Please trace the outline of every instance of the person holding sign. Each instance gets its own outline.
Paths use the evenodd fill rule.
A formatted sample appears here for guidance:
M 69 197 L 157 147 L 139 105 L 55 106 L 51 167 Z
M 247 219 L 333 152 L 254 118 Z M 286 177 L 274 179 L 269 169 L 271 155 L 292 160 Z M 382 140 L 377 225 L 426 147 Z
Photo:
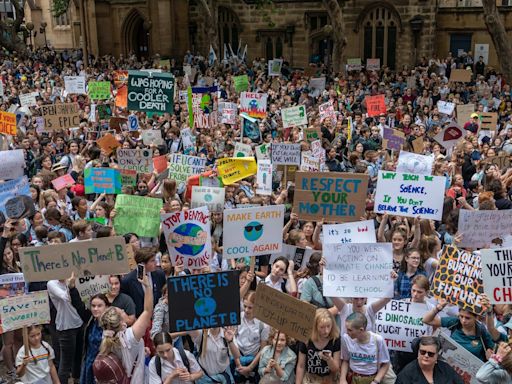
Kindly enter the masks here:
M 261 384 L 270 384 L 274 383 L 293 384 L 295 383 L 295 374 L 294 370 L 297 357 L 296 355 L 289 346 L 291 341 L 289 337 L 276 329 L 272 329 L 269 339 L 269 344 L 262 349 L 260 358 L 258 371 L 261 378 L 259 382 Z
M 501 342 L 499 345 L 497 350 L 483 366 L 481 366 L 476 375 L 476 379 L 481 383 L 486 384 L 512 384 L 512 348 L 509 344 Z

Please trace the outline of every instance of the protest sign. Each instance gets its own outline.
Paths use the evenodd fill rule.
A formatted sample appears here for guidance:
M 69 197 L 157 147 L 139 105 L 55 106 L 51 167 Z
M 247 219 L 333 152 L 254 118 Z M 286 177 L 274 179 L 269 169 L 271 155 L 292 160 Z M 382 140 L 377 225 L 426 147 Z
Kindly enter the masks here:
M 6 112 L 2 111 L 0 111 L 0 132 L 1 134 L 12 135 L 16 135 L 17 131 L 16 122 L 16 115 L 13 113 Z
M 192 186 L 191 208 L 198 208 L 206 206 L 210 212 L 222 212 L 224 208 L 225 188 L 220 187 L 196 186 Z
M 271 76 L 280 76 L 282 67 L 283 61 L 282 59 L 274 59 L 268 61 L 268 75 Z
M 148 237 L 158 237 L 159 233 L 160 223 L 159 215 L 163 205 L 162 199 L 157 198 L 145 197 L 121 194 L 117 196 L 115 206 L 116 212 L 116 216 L 114 220 L 114 227 L 117 234 L 135 233 L 139 236 Z
M 15 149 L 17 150 L 0 151 L 0 180 L 7 180 L 19 178 L 24 175 L 25 162 L 24 153 L 23 149 Z
M 471 104 L 459 104 L 456 106 L 457 120 L 461 125 L 463 125 L 470 120 L 471 116 L 475 111 L 475 106 L 472 102 Z
M 320 171 L 321 165 L 321 161 L 316 157 L 304 152 L 302 152 L 301 155 L 301 160 L 300 171 L 309 172 L 316 172 Z
M 257 164 L 258 168 L 257 173 L 257 181 L 256 194 L 270 196 L 272 192 L 272 172 L 273 168 L 270 160 L 259 160 Z
M 242 143 L 240 142 L 235 142 L 234 155 L 234 157 L 248 157 L 253 156 L 252 148 L 251 145 Z
M 311 256 L 315 252 L 319 252 L 309 248 L 303 248 L 296 246 L 288 244 L 283 243 L 282 247 L 282 251 L 279 253 L 272 253 L 269 262 L 270 266 L 279 257 L 284 256 L 289 260 L 294 262 L 294 270 L 296 271 L 301 268 L 305 268 Z
M 31 93 L 27 93 L 19 94 L 19 98 L 21 107 L 32 107 L 37 105 L 37 101 L 36 98 L 40 96 L 38 92 L 29 92 Z
M 364 221 L 359 221 L 350 223 L 338 224 L 323 224 L 323 244 L 335 244 L 358 243 L 375 243 L 376 241 L 375 225 L 373 220 L 368 220 Z
M 481 112 L 479 113 L 480 119 L 480 129 L 494 131 L 496 130 L 498 122 L 498 116 L 497 112 Z
M 271 144 L 267 143 L 269 144 L 262 144 L 258 146 L 255 147 L 255 151 L 258 161 L 265 159 L 269 159 L 270 161 L 270 146 Z
M 174 110 L 173 102 L 174 96 L 175 79 L 171 74 L 165 73 L 151 73 L 139 71 L 128 71 L 128 101 L 127 105 L 129 110 L 136 111 L 141 111 L 149 113 L 157 113 L 161 114 L 165 112 L 172 114 Z
M 160 145 L 164 144 L 164 140 L 162 139 L 162 135 L 161 130 L 157 129 L 148 129 L 150 130 L 145 130 L 141 131 L 141 135 L 143 142 L 143 144 L 148 146 L 153 144 L 156 145 Z
M 316 140 L 321 140 L 322 138 L 321 128 L 304 128 L 303 131 L 303 139 L 310 143 Z
M 136 171 L 128 170 L 120 170 L 121 180 L 121 185 L 124 186 L 135 186 L 136 184 L 137 177 L 137 173 Z
M 240 115 L 241 119 L 242 129 L 242 137 L 248 137 L 253 142 L 261 142 L 262 138 L 260 129 L 256 119 L 251 117 L 244 113 Z
M 184 152 L 187 153 L 190 151 L 194 151 L 195 149 L 195 145 L 196 139 L 193 135 L 189 127 L 184 129 L 182 129 L 180 133 L 181 141 L 183 148 Z
M 206 158 L 202 158 L 174 153 L 170 155 L 170 159 L 169 164 L 170 173 L 169 177 L 175 180 L 179 186 L 185 184 L 189 176 L 199 174 L 205 171 Z
M 307 125 L 308 121 L 306 111 L 306 107 L 303 105 L 299 105 L 297 106 L 281 109 L 281 113 L 283 124 L 283 128 L 287 128 L 302 125 Z
M 386 113 L 385 96 L 382 94 L 378 95 L 372 96 L 367 96 L 366 95 L 365 100 L 368 117 L 373 117 L 381 115 Z
M 367 58 L 366 63 L 366 69 L 369 71 L 373 70 L 375 71 L 379 71 L 380 69 L 380 58 Z
M 139 128 L 139 124 L 137 115 L 131 114 L 128 116 L 128 127 L 129 131 L 137 131 Z
M 195 128 L 211 128 L 217 123 L 218 117 L 218 86 L 211 86 L 209 87 L 196 87 L 192 88 L 191 98 L 193 119 Z
M 55 190 L 59 191 L 64 188 L 67 187 L 74 185 L 76 183 L 73 177 L 70 174 L 66 174 L 64 175 L 53 180 L 52 179 L 52 184 Z
M 257 284 L 254 306 L 254 316 L 261 321 L 282 332 L 288 336 L 306 343 L 310 340 L 314 325 L 314 321 L 316 313 L 316 307 L 309 303 L 297 299 L 291 296 L 264 284 Z
M 326 83 L 326 79 L 325 77 L 321 77 L 319 78 L 311 78 L 309 82 L 310 92 L 310 96 L 314 98 L 320 96 L 325 89 Z
M 361 58 L 347 58 L 347 65 L 346 65 L 348 73 L 350 71 L 358 71 L 362 69 L 362 63 Z
M 74 271 L 77 277 L 96 275 L 124 274 L 129 272 L 124 236 L 97 238 L 92 241 L 81 241 L 35 247 L 28 247 L 20 248 L 19 254 L 24 276 L 26 282 L 45 281 L 56 279 L 68 279 Z
M 84 171 L 85 194 L 96 193 L 117 194 L 121 193 L 121 177 L 119 171 L 114 169 L 106 168 L 86 168 Z
M 45 122 L 45 130 L 50 131 L 78 127 L 80 123 L 80 110 L 77 103 L 60 103 L 62 104 L 42 105 L 40 110 Z
M 167 157 L 166 155 L 160 155 L 162 156 L 153 157 L 152 161 L 153 163 L 153 167 L 156 172 L 160 174 L 166 170 L 168 166 Z
M 470 70 L 462 69 L 452 69 L 450 75 L 450 77 L 449 81 L 452 82 L 464 82 L 466 83 L 471 81 L 472 73 Z
M 441 220 L 443 209 L 443 198 L 445 190 L 446 180 L 445 176 L 434 176 L 420 175 L 409 173 L 402 173 L 387 171 L 379 171 L 378 176 L 377 187 L 375 195 L 375 213 L 388 213 L 401 216 L 410 217 L 416 217 L 420 216 L 425 219 Z
M 398 130 L 390 128 L 383 128 L 383 148 L 398 151 L 402 148 L 406 141 L 404 133 Z
M 274 205 L 249 208 L 228 209 L 224 210 L 223 225 L 223 231 L 230 235 L 223 238 L 223 257 L 229 259 L 250 256 L 257 256 L 277 252 L 281 252 L 282 246 L 282 233 L 284 222 L 284 205 Z
M 453 112 L 455 108 L 455 103 L 450 102 L 441 100 L 440 99 L 437 103 L 438 112 L 447 115 L 451 115 Z
M 3 81 L 0 81 L 0 98 L 4 98 L 5 96 L 4 92 L 4 88 Z
M 30 191 L 28 178 L 24 176 L 23 177 L 0 183 L 0 212 L 8 218 L 18 219 L 33 216 L 35 212 L 34 202 L 33 202 Z
M 240 300 L 238 271 L 225 271 L 223 272 L 175 277 L 168 278 L 169 332 L 179 332 L 220 327 L 240 325 Z
M 50 313 L 48 291 L 39 291 L 19 296 L 9 297 L 0 300 L 0 334 L 33 325 L 46 324 L 50 323 Z
M 217 161 L 217 170 L 220 177 L 224 185 L 229 185 L 241 180 L 245 178 L 253 175 L 257 173 L 257 165 L 254 157 L 244 157 L 242 158 L 222 158 Z
M 408 173 L 412 173 L 420 175 L 431 175 L 432 173 L 434 158 L 433 156 L 427 156 L 414 153 L 407 152 L 402 150 L 399 155 L 398 162 L 396 169 L 397 172 Z
M 418 154 L 422 154 L 424 150 L 424 139 L 423 137 L 419 137 L 415 139 L 410 143 L 412 147 L 414 153 Z
M 462 308 L 466 308 L 473 313 L 478 314 L 482 314 L 486 308 L 481 307 L 480 296 L 483 292 L 481 258 L 479 254 L 470 252 L 451 246 L 445 246 L 442 251 L 437 269 L 434 276 L 431 288 L 434 297 L 446 299 L 448 303 L 453 304 Z
M 110 117 L 109 122 L 109 126 L 110 128 L 115 130 L 117 134 L 122 132 L 120 131 L 124 131 L 128 130 L 128 119 L 123 117 Z
M 249 116 L 255 118 L 266 118 L 267 101 L 268 95 L 267 93 L 241 92 L 240 97 L 240 113 L 245 113 Z
M 96 106 L 96 110 L 99 121 L 108 120 L 110 121 L 110 117 L 112 116 L 112 110 L 109 104 L 100 104 Z
M 330 99 L 330 101 L 320 105 L 319 106 L 320 121 L 322 122 L 326 119 L 331 119 L 331 121 L 335 120 L 336 118 L 336 113 L 334 109 L 333 103 Z
M 238 108 L 236 103 L 226 102 L 220 102 L 218 105 L 218 114 L 219 122 L 222 124 L 236 124 L 237 112 Z
M 168 250 L 171 257 L 171 263 L 174 265 L 182 265 L 186 268 L 191 269 L 202 269 L 209 266 L 210 258 L 212 254 L 211 245 L 209 212 L 207 207 L 202 207 L 193 209 L 161 215 L 162 226 Z
M 436 135 L 434 136 L 434 140 L 447 149 L 453 148 L 464 135 L 463 130 L 457 122 L 451 121 L 449 125 Z
M 68 94 L 86 94 L 86 80 L 85 76 L 64 76 L 65 90 Z
M 512 269 L 510 268 L 512 259 L 512 248 L 502 248 L 498 249 L 481 249 L 482 272 L 482 276 L 484 292 L 488 297 L 491 304 L 512 304 Z
M 461 209 L 459 214 L 458 231 L 463 235 L 459 247 L 475 249 L 478 248 L 487 248 L 493 245 L 502 246 L 506 236 L 510 234 L 512 226 L 512 216 L 509 210 L 469 210 Z
M 271 146 L 271 157 L 273 165 L 300 165 L 301 153 L 301 149 L 300 144 L 274 143 Z
M 365 210 L 368 179 L 368 175 L 333 172 L 325 172 L 321 173 L 313 172 L 297 172 L 295 178 L 295 193 L 293 211 L 298 214 L 301 220 L 311 220 L 315 221 L 324 219 L 326 221 L 347 222 L 358 221 L 360 217 L 364 215 Z
M 323 275 L 323 292 L 326 297 L 358 297 L 393 298 L 393 282 L 391 275 L 393 264 L 392 243 L 355 243 L 349 244 L 323 243 L 323 254 L 326 260 Z
M 247 75 L 242 75 L 238 76 L 233 76 L 233 81 L 235 89 L 236 92 L 239 93 L 243 91 L 247 91 L 249 87 L 249 79 Z
M 152 161 L 153 149 L 129 149 L 117 148 L 117 159 L 120 169 L 136 170 L 138 174 L 139 173 L 153 173 L 153 159 Z
M 431 335 L 433 328 L 423 323 L 423 315 L 429 311 L 427 304 L 392 300 L 382 309 L 376 314 L 375 331 L 385 339 L 386 345 L 389 350 L 408 352 L 413 352 L 411 342 L 416 338 Z
M 97 275 L 95 276 L 86 276 L 77 278 L 75 284 L 81 299 L 84 304 L 88 307 L 90 306 L 90 301 L 91 297 L 95 295 L 100 293 L 105 294 L 109 292 L 111 288 L 109 280 L 109 275 Z
M 0 299 L 8 297 L 17 296 L 25 294 L 27 290 L 28 286 L 26 288 L 24 277 L 22 273 L 9 273 L 0 275 Z
M 109 81 L 90 81 L 88 84 L 88 93 L 91 100 L 102 100 L 109 99 L 110 97 L 110 85 L 111 85 Z

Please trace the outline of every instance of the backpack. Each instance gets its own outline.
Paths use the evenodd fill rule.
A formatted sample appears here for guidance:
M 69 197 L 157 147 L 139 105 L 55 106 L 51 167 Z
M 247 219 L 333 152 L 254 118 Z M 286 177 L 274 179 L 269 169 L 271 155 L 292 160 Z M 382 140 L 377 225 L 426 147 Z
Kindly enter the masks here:
M 319 292 L 322 295 L 323 303 L 321 303 L 312 298 L 310 302 L 310 303 L 314 305 L 318 308 L 329 308 L 329 306 L 325 297 L 323 294 L 323 288 L 320 279 L 316 276 L 312 276 L 313 281 L 314 281 Z
M 127 375 L 121 360 L 117 355 L 111 353 L 107 355 L 98 355 L 95 359 L 92 367 L 94 376 L 98 384 L 129 384 L 131 380 Z
M 178 349 L 178 350 L 183 363 L 185 366 L 188 372 L 190 373 L 190 363 L 187 356 L 185 351 L 184 348 L 175 348 Z M 157 374 L 162 380 L 163 383 L 162 374 L 162 364 L 160 356 L 156 355 L 155 358 L 155 367 Z

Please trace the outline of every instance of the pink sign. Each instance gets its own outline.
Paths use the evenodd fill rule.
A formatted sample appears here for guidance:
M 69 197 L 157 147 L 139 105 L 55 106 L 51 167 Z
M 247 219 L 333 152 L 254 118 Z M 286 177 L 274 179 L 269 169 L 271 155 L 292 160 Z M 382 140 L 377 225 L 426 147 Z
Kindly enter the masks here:
M 52 180 L 52 184 L 56 191 L 59 191 L 64 188 L 68 186 L 74 185 L 76 183 L 72 176 L 69 174 L 67 174 Z

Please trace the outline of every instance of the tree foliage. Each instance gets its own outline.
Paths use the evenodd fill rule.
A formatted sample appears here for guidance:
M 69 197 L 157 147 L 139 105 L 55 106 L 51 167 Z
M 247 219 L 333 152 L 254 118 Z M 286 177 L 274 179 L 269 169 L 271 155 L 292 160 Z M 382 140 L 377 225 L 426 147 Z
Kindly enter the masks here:
M 51 10 L 52 14 L 54 17 L 58 17 L 62 15 L 67 12 L 70 2 L 70 0 L 53 0 L 52 2 L 52 6 Z

